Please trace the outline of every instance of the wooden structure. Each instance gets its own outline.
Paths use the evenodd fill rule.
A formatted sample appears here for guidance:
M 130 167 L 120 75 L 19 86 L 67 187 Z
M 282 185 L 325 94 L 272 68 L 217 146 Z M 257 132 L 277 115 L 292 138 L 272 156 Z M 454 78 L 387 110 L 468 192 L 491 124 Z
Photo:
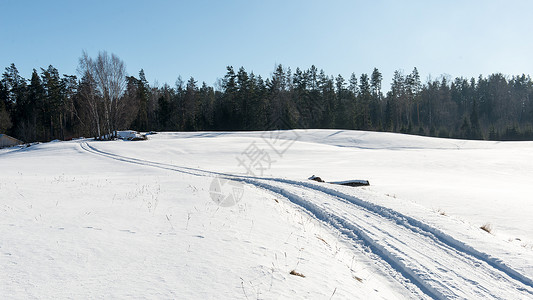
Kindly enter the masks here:
M 24 144 L 23 142 L 19 140 L 5 134 L 0 134 L 0 148 L 10 147 L 22 144 Z

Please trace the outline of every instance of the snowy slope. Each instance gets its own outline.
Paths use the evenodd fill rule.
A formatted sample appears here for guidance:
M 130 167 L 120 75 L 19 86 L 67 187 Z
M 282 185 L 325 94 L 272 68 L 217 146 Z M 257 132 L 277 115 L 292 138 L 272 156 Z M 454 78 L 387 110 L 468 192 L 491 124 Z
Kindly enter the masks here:
M 320 130 L 297 131 L 297 141 L 280 157 L 272 152 L 275 163 L 263 173 L 274 176 L 304 179 L 314 174 L 330 181 L 361 178 L 372 182 L 372 190 L 421 204 L 435 210 L 440 210 L 451 216 L 455 216 L 479 226 L 489 222 L 495 226 L 495 232 L 505 238 L 533 241 L 533 218 L 529 217 L 533 209 L 530 193 L 533 185 L 533 142 L 505 142 L 471 141 L 431 138 L 397 134 L 354 131 Z M 182 165 L 193 166 L 202 166 L 212 170 L 240 173 L 245 173 L 245 169 L 239 166 L 236 159 L 253 141 L 264 149 L 270 149 L 268 145 L 269 135 L 253 132 L 224 133 L 169 133 L 151 137 L 154 143 L 173 143 L 180 147 L 148 147 L 138 146 L 143 156 L 148 155 L 170 164 L 178 154 L 184 160 Z M 285 138 L 295 138 L 294 134 L 285 134 Z M 218 153 L 213 156 L 208 154 L 214 150 Z M 128 153 L 133 154 L 129 148 Z
M 281 132 L 191 133 L 160 133 L 143 142 L 103 142 L 81 141 L 43 144 L 24 149 L 0 152 L 0 266 L 0 282 L 10 283 L 0 286 L 0 294 L 15 298 L 38 297 L 78 297 L 239 298 L 436 298 L 533 298 L 532 204 L 529 197 L 533 167 L 533 143 L 498 143 L 435 139 L 395 134 L 328 130 L 298 130 Z M 213 185 L 220 177 L 232 180 L 225 187 L 242 187 L 242 198 L 233 206 L 219 206 L 213 199 Z M 306 181 L 313 173 L 327 180 L 368 179 L 372 185 L 367 188 L 353 188 Z M 251 176 L 243 161 L 257 152 L 269 156 Z M 493 223 L 495 229 L 491 235 L 478 228 L 485 222 Z M 291 270 L 304 274 L 305 278 L 289 274 Z

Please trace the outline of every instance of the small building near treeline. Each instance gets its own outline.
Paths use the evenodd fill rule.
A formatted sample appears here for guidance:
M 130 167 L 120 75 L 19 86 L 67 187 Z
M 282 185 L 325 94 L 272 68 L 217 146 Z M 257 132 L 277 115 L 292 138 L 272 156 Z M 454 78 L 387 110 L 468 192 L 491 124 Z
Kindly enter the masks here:
M 0 134 L 0 148 L 10 147 L 20 145 L 25 143 L 13 137 L 12 137 L 5 134 Z

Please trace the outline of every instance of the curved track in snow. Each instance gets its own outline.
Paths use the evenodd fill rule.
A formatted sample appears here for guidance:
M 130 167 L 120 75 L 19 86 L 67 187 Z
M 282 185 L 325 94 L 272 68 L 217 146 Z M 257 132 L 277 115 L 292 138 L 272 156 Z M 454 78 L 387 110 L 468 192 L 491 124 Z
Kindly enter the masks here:
M 89 153 L 124 162 L 184 173 L 196 176 L 219 177 L 249 184 L 283 196 L 326 225 L 339 232 L 355 247 L 369 249 L 371 257 L 390 274 L 396 278 L 417 297 L 426 296 L 437 299 L 485 299 L 489 298 L 500 299 L 533 299 L 533 280 L 514 270 L 501 261 L 475 249 L 434 228 L 415 219 L 388 208 L 370 203 L 319 184 L 282 179 L 239 176 L 133 158 L 102 151 L 86 142 L 80 142 L 81 148 Z

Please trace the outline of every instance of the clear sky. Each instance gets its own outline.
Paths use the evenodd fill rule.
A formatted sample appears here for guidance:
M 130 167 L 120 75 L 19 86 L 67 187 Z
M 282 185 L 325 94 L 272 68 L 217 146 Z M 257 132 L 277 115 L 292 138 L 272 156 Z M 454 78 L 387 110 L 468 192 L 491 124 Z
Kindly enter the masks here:
M 389 90 L 389 83 L 394 71 L 398 69 L 408 74 L 416 65 L 424 82 L 429 74 L 434 78 L 442 74 L 469 77 L 500 72 L 508 75 L 533 74 L 533 1 L 450 0 L 442 1 L 423 0 L 419 1 L 334 1 L 258 1 L 254 0 L 236 1 L 157 1 L 120 1 L 116 0 L 94 1 L 53 1 L 0 0 L 0 70 L 14 62 L 24 78 L 30 78 L 32 69 L 46 68 L 51 63 L 62 74 L 76 74 L 78 59 L 84 49 L 94 58 L 101 49 L 115 54 L 125 61 L 129 75 L 137 76 L 140 69 L 144 69 L 149 82 L 174 84 L 179 74 L 186 80 L 191 76 L 210 85 L 225 74 L 227 65 L 242 66 L 258 75 L 270 76 L 276 64 L 307 69 L 313 64 L 330 75 L 341 74 L 347 79 L 351 73 L 371 73 L 375 66 L 384 74 L 384 90 Z

